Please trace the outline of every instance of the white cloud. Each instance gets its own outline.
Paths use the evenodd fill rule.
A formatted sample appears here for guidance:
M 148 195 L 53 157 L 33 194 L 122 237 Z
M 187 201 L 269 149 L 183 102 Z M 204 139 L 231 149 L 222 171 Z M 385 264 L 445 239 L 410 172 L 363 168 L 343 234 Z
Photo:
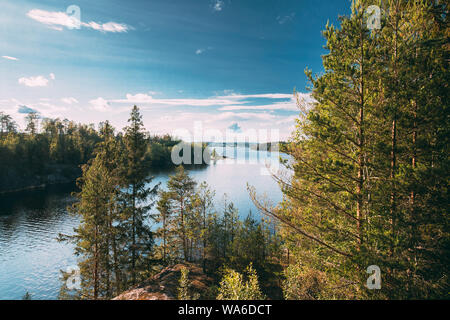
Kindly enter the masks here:
M 82 21 L 81 25 L 85 27 L 91 28 L 98 31 L 105 32 L 110 32 L 117 33 L 126 32 L 131 28 L 125 24 L 118 23 L 114 22 L 110 22 L 102 24 L 100 24 L 95 22 L 83 23 Z
M 64 97 L 66 98 L 62 98 L 61 101 L 67 104 L 73 104 L 78 103 L 78 100 L 72 97 Z
M 198 99 L 181 98 L 177 99 L 164 99 L 156 98 L 146 93 L 131 94 L 126 94 L 126 99 L 118 99 L 110 100 L 111 103 L 128 104 L 140 104 L 143 108 L 147 109 L 160 106 L 183 106 L 206 107 L 221 107 L 217 110 L 224 111 L 253 110 L 255 111 L 262 110 L 276 110 L 299 111 L 296 99 L 292 93 L 288 94 L 275 93 L 263 94 L 248 94 L 250 95 L 234 94 Z M 264 104 L 252 105 L 248 105 L 250 99 L 257 99 L 286 100 L 288 101 L 268 102 Z M 296 93 L 301 103 L 303 100 L 306 104 L 310 104 L 314 101 L 309 94 L 303 93 Z
M 206 48 L 201 48 L 197 49 L 195 53 L 198 55 L 205 53 L 205 52 L 213 49 L 213 47 L 209 46 Z
M 295 101 L 289 101 L 287 102 L 281 102 L 272 104 L 260 105 L 243 105 L 225 106 L 220 108 L 219 110 L 224 111 L 246 110 L 282 110 L 297 111 L 298 109 L 297 105 Z
M 151 95 L 140 93 L 134 95 L 130 94 L 126 94 L 126 100 L 118 100 L 115 102 L 126 102 L 139 103 L 143 103 L 152 102 L 153 98 Z
M 133 104 L 139 105 L 142 114 L 145 127 L 153 133 L 157 134 L 175 133 L 171 130 L 180 129 L 186 129 L 192 132 L 196 122 L 201 121 L 205 130 L 219 130 L 224 134 L 234 128 L 236 135 L 240 127 L 242 131 L 263 129 L 267 130 L 278 129 L 281 139 L 287 139 L 294 128 L 295 120 L 298 116 L 299 110 L 287 113 L 276 112 L 279 105 L 287 109 L 286 105 L 290 103 L 295 106 L 292 94 L 273 93 L 248 95 L 232 94 L 228 90 L 225 96 L 215 96 L 196 99 L 158 99 L 147 90 L 146 93 L 128 94 L 122 99 L 116 100 L 105 97 L 92 97 L 87 107 L 80 105 L 77 99 L 70 96 L 60 98 L 56 100 L 40 99 L 34 103 L 30 101 L 19 101 L 14 99 L 0 100 L 0 109 L 16 118 L 19 124 L 23 124 L 23 114 L 18 113 L 18 106 L 24 105 L 39 111 L 43 117 L 55 117 L 72 119 L 84 123 L 97 123 L 108 118 L 116 128 L 120 129 L 127 125 L 128 115 Z M 245 106 L 251 102 L 253 103 L 259 99 L 265 99 L 256 106 Z M 288 101 L 271 101 L 270 97 L 277 99 L 283 99 Z M 309 94 L 298 94 L 302 97 L 309 97 Z M 190 106 L 200 107 L 202 108 L 190 108 Z M 235 122 L 238 126 L 232 126 Z
M 43 87 L 48 85 L 49 80 L 42 76 L 38 76 L 34 77 L 28 77 L 30 78 L 23 77 L 18 79 L 18 83 L 26 86 L 33 87 Z
M 272 99 L 289 99 L 289 101 L 284 101 L 259 105 L 234 105 L 224 106 L 218 109 L 224 111 L 249 110 L 280 110 L 295 111 L 299 111 L 296 97 L 292 94 L 260 94 L 256 95 L 238 95 L 224 96 L 220 98 L 230 98 L 235 97 L 238 99 L 263 98 Z M 314 102 L 310 94 L 306 93 L 296 93 L 300 104 L 304 104 L 309 105 Z
M 101 111 L 109 111 L 111 108 L 110 104 L 108 101 L 101 97 L 97 97 L 99 98 L 91 100 L 89 102 L 93 108 L 94 110 Z
M 17 61 L 20 59 L 10 56 L 2 56 L 2 58 L 15 61 Z
M 55 28 L 59 28 L 62 26 L 69 28 L 77 28 L 77 20 L 69 16 L 64 12 L 51 12 L 43 10 L 37 9 L 31 9 L 27 14 L 27 16 L 39 22 L 50 26 Z
M 241 99 L 258 98 L 277 99 L 286 99 L 294 97 L 292 93 L 288 94 L 272 93 L 270 94 L 259 94 L 247 95 L 235 94 L 231 94 L 223 96 L 218 96 L 221 98 L 226 98 Z
M 44 87 L 48 85 L 49 81 L 50 80 L 45 77 L 40 75 L 39 76 L 33 77 L 23 77 L 18 79 L 18 83 L 26 86 L 33 87 Z M 55 80 L 55 74 L 50 72 L 49 77 L 51 80 Z
M 214 11 L 222 11 L 224 6 L 224 2 L 220 0 L 214 0 L 212 6 Z
M 117 33 L 126 32 L 132 28 L 127 25 L 121 23 L 111 22 L 103 23 L 98 23 L 93 21 L 89 22 L 81 22 L 73 17 L 68 15 L 64 12 L 54 12 L 37 9 L 31 9 L 27 14 L 27 16 L 34 20 L 44 24 L 57 31 L 62 31 L 64 27 L 71 29 L 77 29 L 80 25 L 84 27 L 103 32 L 110 32 Z
M 124 103 L 128 104 L 135 103 L 158 105 L 185 106 L 208 106 L 236 104 L 245 103 L 234 99 L 229 99 L 217 97 L 206 98 L 202 99 L 191 99 L 187 98 L 175 99 L 158 99 L 144 93 L 139 93 L 134 95 L 132 94 L 126 94 L 126 99 L 111 100 L 111 102 L 120 103 Z

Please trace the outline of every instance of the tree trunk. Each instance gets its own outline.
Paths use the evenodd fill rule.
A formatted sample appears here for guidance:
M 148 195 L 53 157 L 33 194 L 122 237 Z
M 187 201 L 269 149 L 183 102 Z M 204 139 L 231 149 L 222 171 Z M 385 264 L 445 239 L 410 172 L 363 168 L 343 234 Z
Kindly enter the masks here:
M 95 241 L 94 248 L 94 300 L 97 300 L 98 298 L 99 279 L 98 278 L 98 226 L 95 226 L 95 232 L 94 237 Z
M 361 57 L 360 74 L 360 89 L 359 96 L 360 94 L 359 109 L 359 128 L 358 137 L 359 135 L 358 144 L 358 167 L 356 192 L 357 200 L 356 207 L 357 229 L 357 233 L 359 237 L 357 241 L 358 249 L 359 251 L 363 238 L 363 218 L 363 198 L 362 194 L 363 190 L 363 182 L 364 159 L 363 155 L 364 149 L 364 103 L 365 105 L 364 87 L 364 36 L 362 32 L 360 34 Z
M 135 216 L 136 200 L 136 195 L 135 184 L 133 184 L 132 189 L 133 189 L 132 194 L 132 284 L 134 285 L 136 282 L 136 220 Z

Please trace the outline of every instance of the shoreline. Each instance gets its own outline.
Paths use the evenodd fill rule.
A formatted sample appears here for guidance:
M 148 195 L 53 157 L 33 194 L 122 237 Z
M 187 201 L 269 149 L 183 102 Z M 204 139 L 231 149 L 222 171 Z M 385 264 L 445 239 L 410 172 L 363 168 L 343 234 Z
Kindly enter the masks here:
M 15 189 L 10 190 L 6 190 L 0 191 L 0 197 L 10 195 L 23 193 L 31 191 L 44 190 L 48 188 L 56 186 L 60 186 L 74 184 L 75 184 L 77 178 L 70 181 L 51 183 L 46 183 L 38 185 L 34 185 Z

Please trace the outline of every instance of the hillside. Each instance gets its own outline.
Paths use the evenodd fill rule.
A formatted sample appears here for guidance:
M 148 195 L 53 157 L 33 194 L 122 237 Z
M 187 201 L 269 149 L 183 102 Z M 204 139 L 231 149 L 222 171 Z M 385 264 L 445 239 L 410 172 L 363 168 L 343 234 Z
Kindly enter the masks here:
M 189 279 L 191 282 L 192 295 L 199 294 L 201 299 L 208 299 L 207 293 L 209 292 L 213 282 L 213 279 L 204 274 L 201 268 L 195 265 L 185 263 L 187 264 L 179 264 L 165 268 L 159 273 L 132 289 L 127 291 L 116 297 L 112 300 L 176 300 L 177 298 L 179 284 L 179 280 L 181 276 L 181 270 L 184 266 L 189 269 Z

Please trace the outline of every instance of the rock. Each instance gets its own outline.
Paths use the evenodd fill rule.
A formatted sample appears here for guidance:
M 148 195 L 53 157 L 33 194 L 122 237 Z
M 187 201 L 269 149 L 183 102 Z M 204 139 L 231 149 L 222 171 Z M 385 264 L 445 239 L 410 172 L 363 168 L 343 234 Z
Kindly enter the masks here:
M 201 268 L 195 265 L 185 263 L 187 264 L 178 264 L 164 269 L 159 273 L 134 288 L 123 293 L 113 299 L 114 300 L 176 300 L 177 298 L 179 285 L 179 280 L 181 276 L 181 270 L 184 266 L 189 269 L 189 279 L 191 282 L 191 291 L 193 295 L 198 293 L 200 295 L 200 299 L 204 299 L 208 298 L 207 295 L 213 283 L 213 279 L 204 274 Z

